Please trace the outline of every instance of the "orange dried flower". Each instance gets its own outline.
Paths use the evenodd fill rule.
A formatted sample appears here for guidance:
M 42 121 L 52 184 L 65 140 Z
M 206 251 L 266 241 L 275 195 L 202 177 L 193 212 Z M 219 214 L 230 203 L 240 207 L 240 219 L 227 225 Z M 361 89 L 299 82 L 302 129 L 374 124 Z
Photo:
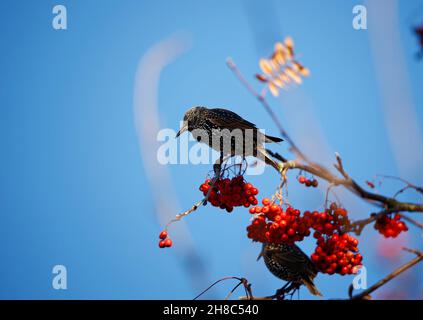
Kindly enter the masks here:
M 274 51 L 269 59 L 261 58 L 258 64 L 263 74 L 257 74 L 256 77 L 259 81 L 266 83 L 268 89 L 274 97 L 279 95 L 279 89 L 286 89 L 290 83 L 302 84 L 302 77 L 308 77 L 310 73 L 309 69 L 303 66 L 301 63 L 294 59 L 294 43 L 292 37 L 286 37 L 283 43 L 278 41 L 274 47 Z

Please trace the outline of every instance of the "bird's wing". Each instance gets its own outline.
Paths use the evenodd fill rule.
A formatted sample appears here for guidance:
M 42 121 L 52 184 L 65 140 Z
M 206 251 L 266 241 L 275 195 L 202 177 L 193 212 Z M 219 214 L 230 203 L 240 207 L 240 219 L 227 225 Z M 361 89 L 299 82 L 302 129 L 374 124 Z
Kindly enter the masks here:
M 295 245 L 291 245 L 291 250 L 287 250 L 283 252 L 279 250 L 275 249 L 269 250 L 269 254 L 271 254 L 273 259 L 282 265 L 287 265 L 285 266 L 307 273 L 305 274 L 310 274 L 313 278 L 316 274 L 315 266 L 314 265 L 306 254 L 302 252 L 300 248 Z
M 237 129 L 257 129 L 256 125 L 244 119 L 235 113 L 231 111 L 225 109 L 217 108 L 209 109 L 209 120 L 215 125 L 220 128 L 225 128 L 230 130 Z

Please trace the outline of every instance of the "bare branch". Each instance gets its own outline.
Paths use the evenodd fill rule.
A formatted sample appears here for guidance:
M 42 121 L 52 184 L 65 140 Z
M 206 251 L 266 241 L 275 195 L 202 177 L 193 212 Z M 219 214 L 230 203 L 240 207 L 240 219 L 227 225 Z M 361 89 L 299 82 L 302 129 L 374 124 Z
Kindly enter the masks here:
M 176 215 L 174 219 L 170 220 L 166 225 L 165 229 L 166 229 L 172 224 L 176 222 L 181 220 L 184 217 L 195 211 L 202 205 L 206 205 L 207 202 L 211 192 L 213 188 L 209 188 L 207 195 L 201 200 L 192 206 L 192 207 L 185 211 L 181 213 Z M 220 176 L 221 172 L 221 169 L 223 162 L 228 159 L 226 158 L 221 154 L 219 160 L 218 158 L 216 162 L 214 165 L 214 171 L 215 175 L 211 182 L 212 186 L 214 186 L 214 185 Z
M 385 210 L 378 213 L 372 213 L 369 218 L 364 219 L 355 221 L 351 223 L 347 231 L 348 232 L 353 232 L 357 235 L 359 236 L 367 225 L 375 221 L 384 215 L 388 214 L 393 212 L 386 210 Z
M 230 69 L 251 94 L 260 102 L 272 119 L 279 130 L 282 136 L 290 146 L 293 152 L 299 159 L 298 161 L 286 161 L 286 159 L 274 152 L 273 157 L 283 162 L 283 169 L 292 169 L 294 168 L 308 172 L 329 182 L 334 185 L 341 185 L 365 200 L 390 210 L 397 211 L 406 211 L 423 212 L 423 204 L 418 204 L 398 201 L 394 198 L 384 196 L 374 193 L 368 191 L 363 188 L 350 177 L 345 170 L 340 155 L 336 154 L 337 163 L 335 167 L 341 174 L 344 178 L 339 178 L 328 169 L 321 165 L 313 162 L 299 149 L 282 125 L 279 119 L 269 104 L 264 95 L 258 93 L 242 74 L 233 60 L 229 58 L 226 63 Z
M 194 300 L 198 299 L 201 296 L 208 291 L 213 287 L 219 283 L 228 280 L 238 280 L 239 282 L 229 293 L 225 298 L 227 301 L 230 297 L 236 290 L 240 285 L 243 285 L 245 290 L 246 294 L 245 300 L 251 300 L 253 297 L 251 286 L 246 278 L 243 278 L 232 276 L 229 277 L 225 277 L 216 281 L 208 287 L 193 299 Z
M 366 190 L 359 185 L 348 175 L 343 166 L 339 168 L 339 161 L 336 166 L 342 171 L 342 175 L 345 175 L 350 178 L 340 178 L 321 166 L 315 168 L 314 164 L 310 165 L 304 164 L 297 161 L 288 161 L 283 165 L 289 169 L 298 169 L 309 173 L 321 178 L 334 185 L 341 185 L 358 196 L 367 201 L 393 211 L 423 212 L 423 204 L 418 204 L 399 201 L 393 198 L 370 192 Z
M 394 176 L 388 175 L 378 175 L 379 177 L 391 179 L 396 180 L 403 182 L 406 186 L 396 192 L 393 198 L 395 198 L 400 194 L 409 189 L 413 189 L 417 191 L 418 192 L 423 194 L 423 187 L 422 187 L 415 185 L 408 181 L 402 178 Z

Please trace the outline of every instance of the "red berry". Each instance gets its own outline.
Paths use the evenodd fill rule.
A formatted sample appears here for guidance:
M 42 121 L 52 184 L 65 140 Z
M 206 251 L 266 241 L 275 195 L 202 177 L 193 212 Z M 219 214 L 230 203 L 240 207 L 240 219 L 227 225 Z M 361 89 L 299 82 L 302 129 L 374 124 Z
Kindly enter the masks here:
M 303 176 L 300 176 L 298 179 L 298 180 L 300 184 L 304 184 L 305 183 L 307 179 Z
M 374 187 L 375 189 L 375 184 L 373 182 L 367 181 L 366 182 L 366 183 L 369 187 L 373 189 Z
M 397 225 L 398 228 L 402 231 L 407 231 L 408 229 L 404 222 L 399 222 Z
M 166 247 L 165 242 L 164 240 L 163 240 L 159 242 L 159 247 L 161 248 L 165 248 Z
M 270 211 L 274 213 L 275 213 L 279 210 L 279 206 L 278 206 L 275 204 L 274 204 L 270 206 Z
M 166 238 L 168 239 L 164 240 L 164 243 L 166 247 L 171 247 L 173 243 L 171 239 L 170 238 Z
M 164 230 L 160 233 L 159 237 L 161 240 L 162 238 L 162 240 L 167 238 L 168 234 L 166 230 Z
M 314 254 L 322 257 L 316 265 L 320 272 L 331 274 L 336 273 L 343 275 L 353 273 L 357 267 L 361 265 L 362 256 L 356 252 L 357 250 L 356 245 L 358 244 L 358 240 L 347 234 L 337 235 L 339 234 L 327 235 L 327 234 L 319 237 Z
M 262 203 L 264 206 L 268 206 L 271 202 L 269 198 L 264 198 L 262 199 Z

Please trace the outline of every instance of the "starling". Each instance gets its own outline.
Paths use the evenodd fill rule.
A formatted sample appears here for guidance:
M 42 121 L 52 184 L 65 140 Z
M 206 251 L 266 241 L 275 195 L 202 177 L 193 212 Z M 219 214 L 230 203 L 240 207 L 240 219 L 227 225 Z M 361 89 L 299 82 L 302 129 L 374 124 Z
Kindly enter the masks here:
M 321 294 L 313 282 L 313 280 L 317 274 L 317 270 L 314 264 L 309 258 L 299 247 L 294 244 L 278 244 L 264 243 L 258 260 L 262 255 L 266 266 L 271 273 L 277 277 L 292 284 L 294 288 L 298 288 L 304 284 L 313 295 L 321 296 Z
M 264 160 L 266 164 L 270 165 L 279 171 L 279 167 L 277 163 L 269 157 L 264 147 L 265 143 L 279 142 L 283 141 L 283 139 L 266 135 L 259 131 L 256 125 L 244 119 L 237 114 L 227 109 L 217 108 L 210 109 L 198 106 L 190 109 L 185 113 L 183 120 L 183 125 L 175 137 L 177 137 L 185 131 L 189 131 L 198 142 L 206 143 L 210 147 L 219 152 L 223 156 L 253 156 Z

